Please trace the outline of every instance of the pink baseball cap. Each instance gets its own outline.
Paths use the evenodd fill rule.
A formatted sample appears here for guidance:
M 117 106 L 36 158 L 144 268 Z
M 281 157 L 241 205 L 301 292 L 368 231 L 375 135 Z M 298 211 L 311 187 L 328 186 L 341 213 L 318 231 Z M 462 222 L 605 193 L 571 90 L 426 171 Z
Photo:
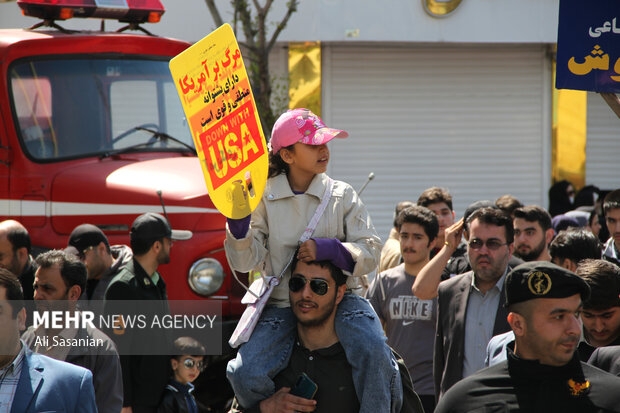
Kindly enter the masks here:
M 270 143 L 269 143 L 271 152 L 275 154 L 282 148 L 286 147 L 298 142 L 311 145 L 319 145 L 324 144 L 335 138 L 344 138 L 348 137 L 348 133 L 337 129 L 327 128 L 320 118 L 308 109 L 300 108 L 289 110 L 281 115 L 275 123 L 272 132 Z

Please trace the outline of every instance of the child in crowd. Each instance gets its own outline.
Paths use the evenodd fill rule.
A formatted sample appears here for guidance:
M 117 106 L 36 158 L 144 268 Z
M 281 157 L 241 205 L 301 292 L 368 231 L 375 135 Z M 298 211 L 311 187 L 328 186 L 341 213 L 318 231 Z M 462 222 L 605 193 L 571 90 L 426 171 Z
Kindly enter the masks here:
M 171 357 L 171 365 L 173 373 L 165 390 L 162 400 L 158 409 L 158 413 L 198 413 L 196 401 L 191 393 L 195 387 L 191 384 L 204 369 L 203 359 L 206 352 L 204 346 L 196 340 L 190 337 L 179 337 L 174 342 L 174 349 L 178 355 Z
M 330 260 L 351 275 L 347 283 L 348 287 L 355 287 L 359 277 L 371 272 L 377 268 L 381 243 L 365 207 L 351 186 L 344 182 L 333 180 L 325 174 L 330 154 L 326 145 L 332 138 L 345 138 L 349 135 L 344 131 L 327 128 L 318 116 L 306 109 L 294 109 L 282 114 L 274 125 L 270 143 L 268 179 L 261 202 L 252 214 L 242 219 L 228 219 L 226 250 L 233 270 L 247 272 L 258 269 L 265 276 L 282 276 L 274 289 L 248 342 L 241 345 L 237 358 L 229 362 L 227 374 L 240 405 L 249 409 L 275 392 L 273 377 L 287 365 L 294 344 L 296 323 L 290 307 L 287 288 L 290 277 L 290 263 L 303 233 L 310 227 L 311 220 L 316 222 L 317 210 L 320 204 L 327 205 L 314 229 L 311 238 L 299 245 L 297 259 L 305 262 Z M 353 370 L 353 377 L 362 412 L 368 413 L 399 411 L 402 400 L 402 390 L 398 368 L 385 339 L 380 322 L 368 302 L 355 294 L 347 293 L 338 307 L 335 325 L 337 334 Z

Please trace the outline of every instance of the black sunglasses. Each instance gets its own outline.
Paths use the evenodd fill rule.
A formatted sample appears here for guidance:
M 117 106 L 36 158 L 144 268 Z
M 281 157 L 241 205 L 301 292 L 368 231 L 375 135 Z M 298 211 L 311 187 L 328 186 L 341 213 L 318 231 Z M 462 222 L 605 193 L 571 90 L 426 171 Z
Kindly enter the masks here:
M 311 290 L 318 295 L 324 295 L 328 292 L 329 286 L 328 281 L 321 279 L 311 279 L 309 281 Z M 289 290 L 294 293 L 298 292 L 303 289 L 308 281 L 303 276 L 295 275 L 290 278 L 289 283 Z
M 503 243 L 498 240 L 494 239 L 490 239 L 486 240 L 486 242 L 477 238 L 475 238 L 470 241 L 469 242 L 469 247 L 474 250 L 478 250 L 482 248 L 485 244 L 489 250 L 497 250 L 501 247 L 505 245 L 508 245 L 508 243 Z
M 195 361 L 194 359 L 190 358 L 185 358 L 187 359 L 183 360 L 183 364 L 186 368 L 191 369 L 195 367 L 201 372 L 204 371 L 205 367 L 203 361 Z

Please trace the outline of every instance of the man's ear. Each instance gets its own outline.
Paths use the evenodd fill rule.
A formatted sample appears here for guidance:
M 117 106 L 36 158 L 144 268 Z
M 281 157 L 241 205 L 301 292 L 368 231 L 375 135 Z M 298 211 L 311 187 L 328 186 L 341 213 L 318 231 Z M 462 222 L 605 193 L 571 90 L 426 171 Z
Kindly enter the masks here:
M 550 244 L 554 237 L 555 233 L 553 229 L 554 228 L 549 228 L 549 229 L 545 231 L 545 237 L 547 247 Z
M 338 305 L 342 300 L 346 291 L 346 283 L 342 285 L 337 287 L 336 305 Z
M 513 242 L 509 244 L 508 243 L 508 247 L 510 254 L 511 255 L 512 255 L 514 250 L 514 242 Z
M 26 310 L 24 306 L 17 314 L 16 317 L 19 331 L 24 331 L 26 328 Z
M 522 336 L 526 334 L 526 329 L 525 318 L 521 315 L 517 313 L 510 312 L 507 317 L 508 322 L 516 337 L 517 336 Z
M 429 243 L 429 249 L 431 250 L 435 248 L 437 243 L 437 237 L 436 237 L 431 241 Z
M 78 285 L 73 285 L 68 291 L 67 295 L 69 301 L 77 301 L 81 295 L 82 291 L 81 287 Z
M 178 367 L 179 363 L 178 359 L 177 361 L 174 357 L 170 359 L 171 361 L 171 367 L 174 372 Z
M 152 245 L 150 250 L 154 252 L 156 254 L 160 253 L 159 252 L 163 247 L 163 241 L 157 240 Z
M 26 247 L 22 247 L 17 249 L 16 253 L 18 260 L 18 261 L 22 267 L 23 268 L 27 262 L 29 257 L 28 251 Z
M 569 258 L 565 258 L 562 260 L 561 267 L 562 267 L 572 272 L 575 272 L 577 268 L 577 264 Z

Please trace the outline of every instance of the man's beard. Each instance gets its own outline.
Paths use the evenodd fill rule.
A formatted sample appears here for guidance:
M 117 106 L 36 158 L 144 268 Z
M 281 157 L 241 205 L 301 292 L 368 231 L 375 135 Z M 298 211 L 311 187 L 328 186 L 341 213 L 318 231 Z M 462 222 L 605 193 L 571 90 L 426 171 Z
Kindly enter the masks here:
M 168 264 L 170 261 L 170 256 L 168 251 L 168 253 L 162 249 L 159 253 L 157 258 L 158 264 Z
M 514 254 L 526 262 L 537 260 L 538 258 L 545 248 L 546 242 L 545 238 L 543 237 L 542 241 L 533 249 L 530 252 L 521 254 L 515 247 L 515 249 Z
M 334 311 L 336 304 L 337 296 L 335 293 L 333 300 L 326 305 L 321 313 L 316 318 L 308 320 L 300 320 L 298 317 L 298 323 L 305 327 L 315 327 L 322 326 L 329 318 Z M 302 302 L 303 300 L 297 301 Z

